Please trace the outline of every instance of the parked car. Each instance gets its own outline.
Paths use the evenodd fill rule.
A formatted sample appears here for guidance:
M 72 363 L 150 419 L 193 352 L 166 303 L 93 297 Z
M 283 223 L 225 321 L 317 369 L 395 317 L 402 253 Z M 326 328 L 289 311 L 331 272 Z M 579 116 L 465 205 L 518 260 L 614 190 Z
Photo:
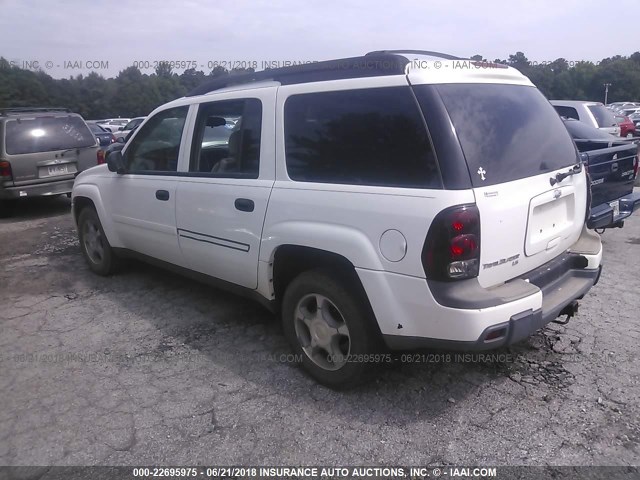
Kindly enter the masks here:
M 628 116 L 633 114 L 640 113 L 640 107 L 637 107 L 633 106 L 635 107 L 623 108 L 619 109 L 618 111 L 620 115 L 624 116 Z
M 10 202 L 16 199 L 35 196 L 64 194 L 71 193 L 75 175 L 80 172 L 96 164 L 96 153 L 98 142 L 81 116 L 67 109 L 53 108 L 0 108 L 0 215 L 8 215 L 11 210 Z
M 620 136 L 624 138 L 631 138 L 636 136 L 636 129 L 635 125 L 633 121 L 631 121 L 629 117 L 620 115 L 616 115 L 615 118 L 620 128 Z
M 98 141 L 101 147 L 109 145 L 117 140 L 112 133 L 99 125 L 95 123 L 87 122 L 87 125 Z
M 559 116 L 532 83 L 515 69 L 501 65 L 490 68 L 455 68 L 451 55 L 392 51 L 214 79 L 182 98 L 157 108 L 119 151 L 110 153 L 105 164 L 78 175 L 71 202 L 81 249 L 90 270 L 102 275 L 113 274 L 122 258 L 139 257 L 257 299 L 282 318 L 284 332 L 303 368 L 318 381 L 335 388 L 352 385 L 389 358 L 386 349 L 437 347 L 468 350 L 496 348 L 518 342 L 560 315 L 573 316 L 580 300 L 600 278 L 602 251 L 599 235 L 585 228 L 588 190 L 586 170 Z M 229 137 L 210 134 L 233 123 Z M 441 69 L 423 67 L 439 55 Z
M 561 117 L 572 118 L 581 121 L 596 128 L 598 128 L 615 135 L 620 135 L 620 128 L 617 123 L 614 114 L 601 103 L 597 102 L 578 101 L 568 100 L 552 100 L 550 101 Z
M 131 119 L 123 118 L 121 119 L 111 119 L 104 122 L 99 123 L 101 127 L 105 128 L 106 129 L 111 132 L 119 131 L 117 130 L 121 127 L 124 127 L 129 121 Z
M 632 108 L 630 109 L 640 108 L 640 103 L 632 102 L 617 102 L 612 104 L 608 104 L 607 107 L 615 113 L 617 114 L 622 113 L 622 110 Z
M 132 119 L 124 126 L 119 128 L 114 134 L 116 139 L 126 137 L 128 133 L 141 124 L 147 117 L 136 117 Z
M 629 141 L 610 135 L 574 119 L 564 119 L 564 122 L 587 166 L 591 188 L 590 212 L 587 221 L 588 228 L 599 229 L 622 227 L 625 219 L 635 212 L 640 206 L 640 193 L 634 193 L 634 184 L 638 179 L 638 148 L 640 141 Z

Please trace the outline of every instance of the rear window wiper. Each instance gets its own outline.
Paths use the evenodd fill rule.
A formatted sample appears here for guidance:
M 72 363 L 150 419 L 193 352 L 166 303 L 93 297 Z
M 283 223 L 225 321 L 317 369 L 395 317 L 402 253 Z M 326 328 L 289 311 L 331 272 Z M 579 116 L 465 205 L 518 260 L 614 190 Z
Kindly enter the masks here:
M 557 173 L 555 176 L 550 178 L 550 183 L 552 187 L 557 183 L 559 183 L 568 177 L 581 172 L 582 170 L 582 163 L 577 163 L 569 170 L 565 172 Z

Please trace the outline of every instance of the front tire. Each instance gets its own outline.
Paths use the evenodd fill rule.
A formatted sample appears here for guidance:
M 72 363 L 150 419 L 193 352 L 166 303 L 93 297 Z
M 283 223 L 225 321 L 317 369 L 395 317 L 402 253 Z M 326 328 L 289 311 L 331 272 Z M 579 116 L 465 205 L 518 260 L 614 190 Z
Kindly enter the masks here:
M 367 379 L 378 357 L 380 342 L 379 332 L 363 294 L 351 284 L 325 270 L 312 270 L 301 274 L 292 281 L 287 288 L 283 299 L 282 316 L 284 333 L 304 369 L 318 382 L 331 388 L 340 389 L 353 386 Z
M 80 246 L 84 257 L 90 269 L 95 273 L 103 276 L 107 276 L 113 273 L 118 269 L 119 263 L 116 255 L 108 241 L 101 224 L 96 211 L 90 207 L 86 207 L 80 213 L 78 219 L 78 231 Z

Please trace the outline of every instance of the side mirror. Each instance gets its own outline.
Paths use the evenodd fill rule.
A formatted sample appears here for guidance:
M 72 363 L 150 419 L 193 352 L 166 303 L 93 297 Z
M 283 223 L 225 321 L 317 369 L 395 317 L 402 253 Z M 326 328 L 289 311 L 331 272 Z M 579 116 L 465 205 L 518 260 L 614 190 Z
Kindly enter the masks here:
M 114 172 L 118 174 L 124 174 L 126 170 L 123 157 L 121 151 L 113 151 L 108 154 L 106 161 L 109 171 Z
M 126 144 L 125 139 L 125 137 L 118 137 L 117 139 L 116 137 L 116 142 L 124 144 L 125 142 Z
M 124 127 L 122 126 L 120 127 L 118 127 L 118 131 L 123 131 L 124 129 Z

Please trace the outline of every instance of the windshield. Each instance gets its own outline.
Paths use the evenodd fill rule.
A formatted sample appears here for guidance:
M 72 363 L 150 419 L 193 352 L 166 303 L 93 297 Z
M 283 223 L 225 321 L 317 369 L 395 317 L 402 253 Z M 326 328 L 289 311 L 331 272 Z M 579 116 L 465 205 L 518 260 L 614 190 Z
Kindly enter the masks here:
M 609 127 L 617 125 L 614 114 L 612 112 L 602 105 L 589 105 L 588 108 L 591 112 L 595 118 L 598 126 L 602 128 L 603 127 Z
M 565 126 L 573 138 L 579 140 L 614 140 L 616 137 L 604 131 L 597 129 L 577 120 L 565 120 Z
M 450 116 L 465 156 L 474 186 L 479 187 L 511 181 L 545 173 L 575 164 L 578 160 L 576 149 L 559 116 L 545 97 L 535 87 L 499 84 L 444 84 L 436 87 Z M 417 87 L 416 92 L 419 99 L 421 87 Z
M 6 123 L 6 154 L 13 155 L 79 148 L 94 146 L 96 142 L 95 138 L 82 118 L 78 116 L 60 116 L 54 117 L 19 118 L 15 120 L 11 120 Z

